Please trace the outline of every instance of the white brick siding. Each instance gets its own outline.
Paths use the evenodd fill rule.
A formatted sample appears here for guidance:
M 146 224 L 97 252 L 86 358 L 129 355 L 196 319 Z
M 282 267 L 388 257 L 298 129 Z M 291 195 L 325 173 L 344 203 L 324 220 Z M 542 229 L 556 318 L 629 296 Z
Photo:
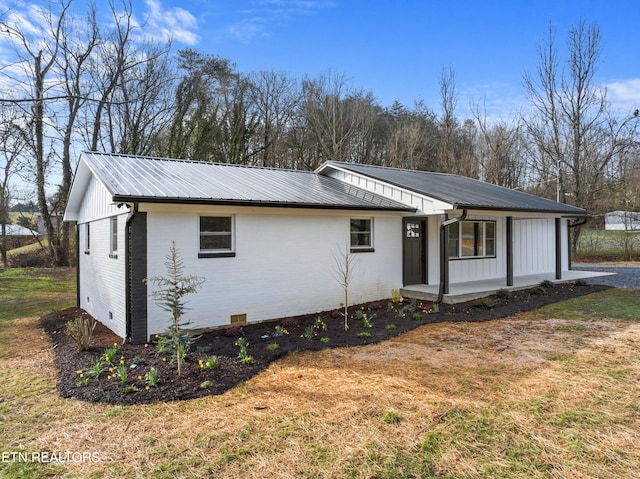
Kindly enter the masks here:
M 375 252 L 352 254 L 356 262 L 352 283 L 349 289 L 351 304 L 389 297 L 392 289 L 401 287 L 402 275 L 401 215 L 354 212 L 289 209 L 164 206 L 141 205 L 141 210 L 147 209 L 148 243 L 148 276 L 161 276 L 166 273 L 164 263 L 173 239 L 185 262 L 185 273 L 207 278 L 199 292 L 189 297 L 189 312 L 184 316 L 194 328 L 228 325 L 232 314 L 247 314 L 248 323 L 338 308 L 343 300 L 343 290 L 331 273 L 335 268 L 334 256 L 339 256 L 350 240 L 350 217 L 373 217 Z M 199 215 L 233 215 L 235 220 L 235 258 L 199 258 Z M 149 299 L 148 335 L 164 331 L 168 325 L 168 316 Z

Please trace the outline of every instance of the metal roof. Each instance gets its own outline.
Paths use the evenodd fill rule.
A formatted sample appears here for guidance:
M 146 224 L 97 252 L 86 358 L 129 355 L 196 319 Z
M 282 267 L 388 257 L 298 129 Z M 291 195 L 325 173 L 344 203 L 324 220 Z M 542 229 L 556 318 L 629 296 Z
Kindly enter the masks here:
M 327 167 L 333 166 L 372 178 L 433 198 L 449 203 L 460 209 L 473 209 L 551 213 L 574 216 L 586 216 L 587 212 L 584 209 L 554 201 L 530 194 L 458 175 L 350 163 L 326 162 Z M 322 172 L 323 166 L 317 171 Z
M 346 184 L 337 180 L 311 172 L 192 161 L 149 157 L 91 152 L 84 152 L 80 158 L 109 191 L 115 201 L 164 202 L 204 204 L 222 204 L 370 210 L 416 211 L 412 207 Z

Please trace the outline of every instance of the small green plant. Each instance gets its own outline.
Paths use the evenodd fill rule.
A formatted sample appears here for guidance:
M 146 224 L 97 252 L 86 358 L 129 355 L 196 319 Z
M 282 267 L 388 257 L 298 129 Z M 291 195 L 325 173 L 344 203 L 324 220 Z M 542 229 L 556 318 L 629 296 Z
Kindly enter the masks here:
M 315 336 L 316 334 L 315 330 L 313 326 L 309 326 L 307 327 L 306 327 L 301 337 L 308 340 L 312 340 Z
M 430 311 L 430 313 L 434 313 L 436 314 L 440 312 L 439 309 L 439 304 L 435 302 L 434 301 L 433 306 Z
M 388 330 L 396 330 L 397 328 L 398 327 L 394 324 L 390 324 L 386 325 L 385 329 Z
M 116 343 L 111 347 L 104 350 L 103 356 L 105 360 L 106 363 L 110 365 L 114 365 L 115 364 L 116 356 L 117 356 L 120 349 L 120 346 Z
M 494 300 L 488 297 L 483 297 L 485 298 L 480 298 L 476 300 L 475 305 L 477 308 L 486 309 L 492 309 L 496 304 Z
M 84 373 L 87 378 L 98 379 L 105 370 L 104 364 L 102 360 L 98 360 L 88 368 Z
M 325 322 L 319 317 L 317 317 L 314 323 L 313 328 L 318 330 L 325 331 L 327 330 L 327 326 Z
M 545 288 L 539 285 L 531 289 L 531 294 L 536 295 L 546 295 L 547 291 Z
M 237 357 L 242 364 L 248 365 L 253 363 L 254 359 L 251 355 L 248 354 L 248 348 L 249 344 L 244 337 L 240 337 L 234 344 L 239 347 L 240 351 Z
M 323 337 L 321 337 L 320 340 L 322 343 L 328 343 L 330 340 L 330 338 L 325 336 Z
M 119 380 L 123 383 L 127 382 L 128 371 L 127 373 L 127 368 L 124 364 L 120 364 L 117 368 L 117 376 Z
M 507 300 L 512 298 L 513 297 L 513 293 L 512 291 L 505 288 L 503 288 L 496 291 L 496 296 L 497 298 Z
M 275 326 L 275 331 L 273 335 L 275 337 L 280 337 L 284 335 L 288 335 L 289 333 L 289 331 L 285 328 L 280 325 L 276 325 L 278 326 Z
M 129 394 L 139 391 L 137 390 L 139 389 L 132 385 L 131 385 L 124 387 L 123 391 L 127 394 Z
M 403 301 L 403 298 L 398 289 L 393 289 L 392 291 L 391 302 L 394 303 L 399 303 Z
M 576 286 L 585 286 L 588 284 L 586 280 L 584 279 L 578 279 L 573 282 L 573 284 Z
M 91 385 L 94 381 L 94 379 L 88 378 L 83 378 L 76 383 L 76 387 L 85 387 Z
M 421 318 L 421 316 L 419 312 L 414 312 L 412 316 L 412 319 L 415 321 L 419 321 Z
M 553 287 L 553 282 L 549 280 L 545 280 L 541 282 L 539 286 L 546 289 Z
M 407 304 L 399 310 L 398 314 L 402 317 L 404 317 L 408 314 L 414 315 L 412 314 L 416 312 L 416 311 L 418 307 L 416 298 L 412 298 L 408 304 Z
M 145 376 L 147 385 L 153 387 L 157 386 L 159 380 L 158 375 L 156 368 L 152 367 L 151 367 L 149 371 Z
M 359 339 L 360 338 L 369 338 L 371 337 L 371 333 L 367 332 L 362 332 L 358 334 Z
M 265 345 L 265 349 L 269 350 L 270 351 L 274 351 L 278 349 L 280 347 L 278 343 L 271 343 L 266 346 Z
M 382 419 L 385 423 L 390 424 L 399 424 L 401 420 L 401 418 L 400 414 L 395 411 L 386 411 L 381 414 Z
M 216 368 L 217 364 L 218 361 L 216 356 L 212 356 L 212 357 L 207 358 L 204 360 L 200 360 L 199 363 L 201 368 L 214 369 Z
M 84 351 L 88 349 L 97 323 L 93 318 L 85 313 L 80 316 L 75 318 L 67 323 L 66 328 L 67 333 L 76 343 L 79 351 Z
M 212 387 L 213 386 L 213 382 L 209 380 L 206 380 L 200 384 L 200 388 L 203 389 L 208 389 Z
M 132 361 L 132 365 L 135 365 L 136 367 L 146 365 L 147 363 L 147 361 L 145 359 L 138 356 L 135 356 Z

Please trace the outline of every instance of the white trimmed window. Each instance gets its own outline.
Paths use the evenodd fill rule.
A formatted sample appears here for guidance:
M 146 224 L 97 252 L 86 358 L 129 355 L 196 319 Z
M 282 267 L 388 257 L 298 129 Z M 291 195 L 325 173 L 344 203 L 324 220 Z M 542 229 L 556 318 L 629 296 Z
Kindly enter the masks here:
M 352 218 L 350 221 L 350 240 L 351 252 L 370 252 L 374 251 L 373 238 L 373 220 L 370 218 Z
M 90 251 L 90 223 L 86 223 L 85 226 L 85 246 L 84 253 L 89 255 Z
M 117 258 L 118 244 L 118 217 L 110 217 L 110 257 Z
M 224 257 L 235 256 L 234 247 L 234 216 L 200 216 L 200 235 L 199 258 L 216 257 Z
M 493 221 L 463 221 L 449 225 L 449 242 L 448 246 L 450 258 L 476 258 L 495 257 L 496 253 L 495 248 L 495 239 L 496 223 Z

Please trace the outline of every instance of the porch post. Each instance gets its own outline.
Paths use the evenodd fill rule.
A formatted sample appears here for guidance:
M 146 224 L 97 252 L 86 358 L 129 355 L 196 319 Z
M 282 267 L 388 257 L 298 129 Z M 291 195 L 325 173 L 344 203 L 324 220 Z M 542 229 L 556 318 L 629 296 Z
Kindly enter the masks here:
M 513 216 L 506 216 L 506 265 L 507 271 L 506 286 L 513 286 L 514 282 L 513 271 Z
M 449 272 L 448 249 L 448 226 L 440 227 L 440 270 L 441 274 L 442 294 L 449 294 Z
M 556 259 L 555 276 L 556 280 L 562 279 L 562 234 L 561 230 L 562 218 L 555 218 L 555 239 Z

